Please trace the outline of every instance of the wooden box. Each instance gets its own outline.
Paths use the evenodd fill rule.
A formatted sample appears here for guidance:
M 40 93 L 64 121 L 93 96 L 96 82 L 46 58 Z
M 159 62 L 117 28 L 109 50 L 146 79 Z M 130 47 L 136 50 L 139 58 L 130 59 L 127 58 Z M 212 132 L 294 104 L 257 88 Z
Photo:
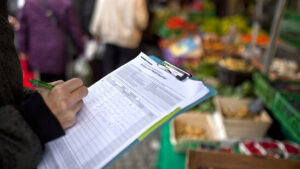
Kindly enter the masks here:
M 300 161 L 298 160 L 276 159 L 264 157 L 249 156 L 240 154 L 229 153 L 213 151 L 197 150 L 189 149 L 187 152 L 186 169 L 196 169 L 205 168 L 228 169 L 300 169 Z

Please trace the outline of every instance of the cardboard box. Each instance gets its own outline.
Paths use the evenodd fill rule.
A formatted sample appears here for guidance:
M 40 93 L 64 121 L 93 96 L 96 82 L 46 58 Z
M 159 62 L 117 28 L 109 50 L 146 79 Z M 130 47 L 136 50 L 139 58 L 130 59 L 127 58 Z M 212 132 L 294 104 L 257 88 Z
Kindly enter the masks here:
M 264 137 L 265 134 L 269 128 L 272 123 L 272 120 L 265 110 L 261 111 L 259 117 L 259 121 L 255 121 L 250 119 L 236 119 L 226 118 L 224 115 L 222 110 L 226 108 L 230 108 L 232 110 L 236 110 L 238 111 L 242 106 L 246 106 L 253 100 L 249 98 L 245 99 L 242 99 L 226 97 L 220 97 L 218 96 L 214 98 L 214 100 L 216 105 L 217 111 L 222 117 L 228 138 L 260 138 Z
M 225 129 L 223 125 L 222 120 L 220 115 L 215 113 L 213 114 L 208 114 L 196 112 L 187 112 L 180 115 L 173 120 L 171 121 L 170 132 L 170 141 L 173 146 L 174 151 L 178 153 L 185 153 L 189 146 L 193 144 L 205 144 L 214 145 L 219 144 L 220 141 L 226 139 Z M 180 121 L 190 126 L 204 129 L 206 135 L 206 139 L 200 138 L 178 137 L 177 135 L 175 122 L 176 120 Z

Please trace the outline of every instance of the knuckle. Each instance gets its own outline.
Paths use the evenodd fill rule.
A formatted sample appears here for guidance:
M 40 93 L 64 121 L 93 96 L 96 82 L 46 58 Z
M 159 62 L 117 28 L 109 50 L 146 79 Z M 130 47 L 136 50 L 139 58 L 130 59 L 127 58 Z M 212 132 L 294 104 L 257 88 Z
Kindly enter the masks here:
M 75 78 L 72 80 L 75 80 L 73 81 L 81 85 L 80 86 L 84 85 L 83 84 L 83 81 L 79 78 Z
M 82 97 L 83 97 L 87 96 L 88 92 L 88 89 L 87 88 L 83 86 L 82 88 L 81 86 L 80 93 Z
M 68 121 L 72 121 L 72 119 L 76 116 L 72 113 L 70 113 L 66 115 L 67 122 Z

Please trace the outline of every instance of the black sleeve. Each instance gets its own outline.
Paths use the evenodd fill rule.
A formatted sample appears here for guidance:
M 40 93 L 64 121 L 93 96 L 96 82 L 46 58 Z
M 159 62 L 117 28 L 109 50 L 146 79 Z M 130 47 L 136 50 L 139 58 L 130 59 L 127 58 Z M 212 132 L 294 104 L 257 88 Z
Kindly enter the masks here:
M 20 109 L 21 109 L 21 113 L 34 132 L 35 132 L 40 139 L 42 143 L 46 143 L 47 142 L 55 139 L 65 134 L 60 124 L 56 118 L 49 109 L 45 103 L 42 97 L 39 93 L 35 92 L 21 104 Z
M 1 0 L 0 3 L 0 16 L 5 17 L 7 17 L 8 13 L 7 6 L 7 0 Z
M 42 145 L 36 134 L 32 130 L 28 124 L 24 119 L 21 114 L 15 106 L 12 105 L 0 106 L 0 168 L 9 169 L 7 168 L 19 169 L 24 168 L 35 168 L 41 160 L 43 151 L 42 150 Z

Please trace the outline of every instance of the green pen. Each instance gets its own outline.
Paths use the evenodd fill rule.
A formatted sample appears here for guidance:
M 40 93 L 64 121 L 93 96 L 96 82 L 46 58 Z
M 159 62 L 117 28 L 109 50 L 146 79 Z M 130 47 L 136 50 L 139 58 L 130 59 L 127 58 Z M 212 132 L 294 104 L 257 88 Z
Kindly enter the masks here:
M 55 87 L 55 86 L 45 82 L 39 80 L 33 79 L 29 79 L 29 81 L 33 86 L 37 88 L 42 87 L 50 90 Z

